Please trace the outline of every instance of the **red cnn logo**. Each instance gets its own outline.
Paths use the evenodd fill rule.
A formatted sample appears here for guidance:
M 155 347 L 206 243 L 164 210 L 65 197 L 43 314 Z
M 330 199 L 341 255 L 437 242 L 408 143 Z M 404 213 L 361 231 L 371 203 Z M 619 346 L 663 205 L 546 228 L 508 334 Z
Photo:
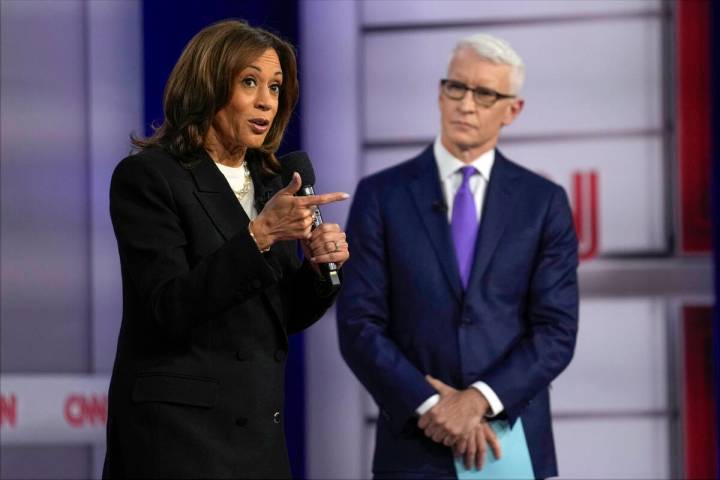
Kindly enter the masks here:
M 0 427 L 8 426 L 11 427 L 15 427 L 17 423 L 17 398 L 15 394 L 8 395 L 0 395 Z
M 572 192 L 573 214 L 579 245 L 579 257 L 581 261 L 590 259 L 596 256 L 598 252 L 598 173 L 593 170 L 588 172 L 574 172 L 572 176 Z
M 79 428 L 88 425 L 93 426 L 97 424 L 102 425 L 106 424 L 107 420 L 107 395 L 94 395 L 72 394 L 66 398 L 64 405 L 64 418 L 69 425 L 75 428 Z

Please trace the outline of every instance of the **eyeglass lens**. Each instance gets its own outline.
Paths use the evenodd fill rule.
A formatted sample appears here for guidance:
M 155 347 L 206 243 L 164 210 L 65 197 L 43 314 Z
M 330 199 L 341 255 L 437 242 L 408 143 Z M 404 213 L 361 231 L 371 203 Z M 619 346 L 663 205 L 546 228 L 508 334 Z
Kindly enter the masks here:
M 468 86 L 460 82 L 449 80 L 447 80 L 443 86 L 447 96 L 452 99 L 457 100 L 461 100 L 465 95 L 468 90 L 472 90 Z M 494 104 L 497 98 L 496 93 L 481 87 L 477 87 L 476 89 L 472 89 L 474 99 L 479 104 L 486 106 L 490 106 Z

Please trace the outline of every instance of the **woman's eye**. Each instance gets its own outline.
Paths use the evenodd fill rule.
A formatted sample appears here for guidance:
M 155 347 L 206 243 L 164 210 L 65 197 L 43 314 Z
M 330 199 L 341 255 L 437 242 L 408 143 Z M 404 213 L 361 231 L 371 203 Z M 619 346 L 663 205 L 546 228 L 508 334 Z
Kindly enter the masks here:
M 281 84 L 271 84 L 270 87 L 271 91 L 276 94 L 279 94 L 281 90 Z
M 246 77 L 248 78 L 244 78 L 242 81 L 245 86 L 252 87 L 254 87 L 258 84 L 257 83 L 255 79 L 251 77 Z

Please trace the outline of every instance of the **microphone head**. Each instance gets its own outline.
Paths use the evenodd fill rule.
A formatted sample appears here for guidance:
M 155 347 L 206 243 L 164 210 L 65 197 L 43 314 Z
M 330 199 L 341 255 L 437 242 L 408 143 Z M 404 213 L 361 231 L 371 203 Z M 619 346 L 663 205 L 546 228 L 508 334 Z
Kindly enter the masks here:
M 288 185 L 292 179 L 293 172 L 297 172 L 300 174 L 302 181 L 302 186 L 314 186 L 315 180 L 315 173 L 311 162 L 307 154 L 303 151 L 295 151 L 282 156 L 278 159 L 281 166 L 281 173 L 283 185 Z

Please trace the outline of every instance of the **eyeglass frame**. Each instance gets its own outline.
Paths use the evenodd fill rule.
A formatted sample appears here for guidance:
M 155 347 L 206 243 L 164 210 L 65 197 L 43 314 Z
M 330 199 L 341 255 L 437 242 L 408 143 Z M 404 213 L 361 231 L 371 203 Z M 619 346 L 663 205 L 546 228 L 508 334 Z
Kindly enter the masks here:
M 441 89 L 444 95 L 449 99 L 459 101 L 464 99 L 467 92 L 469 91 L 473 93 L 473 101 L 478 105 L 489 108 L 495 105 L 498 100 L 517 98 L 517 95 L 504 94 L 488 88 L 480 86 L 472 88 L 462 82 L 456 80 L 444 78 L 440 80 Z M 454 98 L 449 95 L 445 89 L 445 86 L 450 82 L 464 89 L 462 96 Z M 480 103 L 477 99 L 476 94 L 492 95 L 496 98 L 489 104 Z

